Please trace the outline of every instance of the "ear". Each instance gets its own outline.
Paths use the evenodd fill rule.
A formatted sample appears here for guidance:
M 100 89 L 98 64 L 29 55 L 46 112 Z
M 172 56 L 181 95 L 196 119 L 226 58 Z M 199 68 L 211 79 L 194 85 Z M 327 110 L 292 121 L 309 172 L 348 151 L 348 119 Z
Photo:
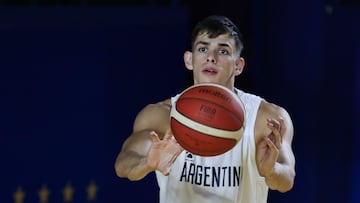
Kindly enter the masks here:
M 245 65 L 245 61 L 244 58 L 240 57 L 235 61 L 235 76 L 237 76 L 241 74 Z
M 193 70 L 192 59 L 192 52 L 188 51 L 187 50 L 184 54 L 184 61 L 185 65 L 188 70 Z

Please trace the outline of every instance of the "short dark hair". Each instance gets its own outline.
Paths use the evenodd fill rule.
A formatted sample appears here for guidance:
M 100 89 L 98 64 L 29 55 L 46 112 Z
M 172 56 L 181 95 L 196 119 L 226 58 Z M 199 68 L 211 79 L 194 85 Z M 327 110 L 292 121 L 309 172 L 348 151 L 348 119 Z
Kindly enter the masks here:
M 215 38 L 223 34 L 228 34 L 233 37 L 234 41 L 235 41 L 235 45 L 240 55 L 244 47 L 244 45 L 241 32 L 240 31 L 236 25 L 228 18 L 224 16 L 216 15 L 212 15 L 208 17 L 197 23 L 193 30 L 191 34 L 191 47 L 193 48 L 197 36 L 202 34 L 207 33 L 209 38 Z

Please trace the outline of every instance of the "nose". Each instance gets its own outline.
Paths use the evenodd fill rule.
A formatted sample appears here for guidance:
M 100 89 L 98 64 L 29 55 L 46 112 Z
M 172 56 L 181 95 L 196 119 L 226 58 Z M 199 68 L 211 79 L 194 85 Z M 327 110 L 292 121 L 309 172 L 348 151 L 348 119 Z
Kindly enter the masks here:
M 214 54 L 209 53 L 207 57 L 207 62 L 210 62 L 216 64 L 216 59 Z

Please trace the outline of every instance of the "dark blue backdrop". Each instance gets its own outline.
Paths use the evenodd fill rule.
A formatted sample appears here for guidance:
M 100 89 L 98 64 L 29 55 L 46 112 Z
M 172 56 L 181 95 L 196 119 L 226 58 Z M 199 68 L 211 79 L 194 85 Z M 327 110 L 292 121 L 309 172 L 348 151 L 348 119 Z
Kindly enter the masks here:
M 297 160 L 297 176 L 293 190 L 287 194 L 271 193 L 270 199 L 276 202 L 358 202 L 359 183 L 354 181 L 354 177 L 358 177 L 357 173 L 352 169 L 360 162 L 353 157 L 359 157 L 358 145 L 360 132 L 358 128 L 359 94 L 360 90 L 354 86 L 360 79 L 357 73 L 359 69 L 359 54 L 360 32 L 359 22 L 360 16 L 360 8 L 341 4 L 335 1 L 322 2 L 322 1 L 310 1 L 294 2 L 283 1 L 268 4 L 257 1 L 259 6 L 254 8 L 254 55 L 252 74 L 257 81 L 254 88 L 270 100 L 287 108 L 292 116 L 295 128 L 294 149 Z
M 98 189 L 97 198 L 98 202 L 121 202 L 130 196 L 136 202 L 157 198 L 157 186 L 150 177 L 143 183 L 131 183 L 124 179 L 117 178 L 113 167 L 116 156 L 124 139 L 130 134 L 132 122 L 135 115 L 145 104 L 163 99 L 185 87 L 187 79 L 186 71 L 182 63 L 182 55 L 187 43 L 187 13 L 185 9 L 168 9 L 151 7 L 143 8 L 90 8 L 4 8 L 0 10 L 0 82 L 1 97 L 0 106 L 1 136 L 0 140 L 1 183 L 0 202 L 12 202 L 13 195 L 19 186 L 25 191 L 25 202 L 38 202 L 38 193 L 43 184 L 50 190 L 49 202 L 62 202 L 65 185 L 70 182 L 74 190 L 73 202 L 87 202 L 86 189 L 92 180 L 97 184 Z M 149 194 L 137 195 L 144 192 L 144 185 Z M 153 186 L 145 186 L 147 182 Z
M 145 104 L 161 100 L 180 91 L 189 84 L 189 75 L 182 63 L 182 54 L 188 46 L 189 11 L 183 8 L 149 7 L 127 7 L 109 8 L 105 7 L 31 8 L 12 7 L 0 8 L 0 153 L 1 171 L 0 202 L 13 202 L 13 195 L 20 185 L 25 193 L 25 202 L 38 202 L 38 192 L 44 184 L 50 192 L 49 202 L 63 202 L 63 190 L 69 182 L 74 190 L 73 202 L 88 202 L 86 190 L 92 180 L 98 187 L 96 202 L 124 202 L 125 198 L 137 202 L 157 202 L 158 190 L 153 174 L 138 183 L 116 177 L 113 166 L 117 154 L 124 139 L 130 134 L 132 122 L 136 114 Z M 270 192 L 269 202 L 360 202 L 359 189 L 360 152 L 357 147 L 360 143 L 359 115 L 360 111 L 360 28 L 358 24 L 360 9 L 332 2 L 325 4 L 308 0 L 292 3 L 284 0 L 272 4 L 254 0 L 251 15 L 247 43 L 251 48 L 246 50 L 247 64 L 244 74 L 238 79 L 237 84 L 242 86 L 242 80 L 252 78 L 246 89 L 286 108 L 292 116 L 295 128 L 294 150 L 297 161 L 297 175 L 293 190 L 285 194 Z M 221 14 L 236 16 L 235 9 L 229 4 L 229 13 L 215 9 L 204 16 L 216 11 Z

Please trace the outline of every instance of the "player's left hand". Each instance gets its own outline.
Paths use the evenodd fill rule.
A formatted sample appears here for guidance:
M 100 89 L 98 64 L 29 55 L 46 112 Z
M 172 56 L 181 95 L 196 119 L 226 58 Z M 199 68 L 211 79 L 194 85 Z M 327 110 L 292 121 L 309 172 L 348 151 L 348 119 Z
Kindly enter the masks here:
M 276 119 L 272 118 L 267 119 L 267 126 L 272 132 L 267 136 L 263 137 L 261 141 L 257 144 L 257 148 L 256 157 L 258 165 L 258 169 L 261 176 L 268 177 L 266 176 L 271 175 L 274 169 L 276 162 L 278 159 L 282 144 L 282 142 L 286 127 L 283 119 L 284 118 L 280 117 Z

